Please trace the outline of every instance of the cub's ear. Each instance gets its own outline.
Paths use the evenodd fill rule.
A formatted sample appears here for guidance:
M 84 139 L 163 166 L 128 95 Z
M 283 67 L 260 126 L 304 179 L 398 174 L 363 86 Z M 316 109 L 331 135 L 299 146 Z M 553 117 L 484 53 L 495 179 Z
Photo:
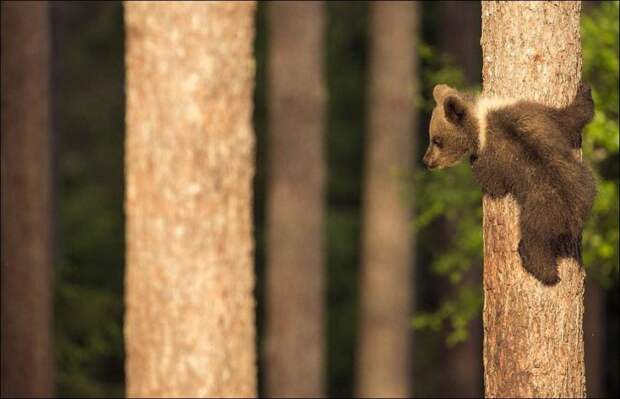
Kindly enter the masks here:
M 433 92 L 433 97 L 437 104 L 441 104 L 445 97 L 450 94 L 457 94 L 457 91 L 449 86 L 444 84 L 439 84 L 434 87 Z
M 444 107 L 444 113 L 447 119 L 453 124 L 458 125 L 462 124 L 467 112 L 466 106 L 463 100 L 458 97 L 454 95 L 450 95 L 445 98 L 443 103 Z

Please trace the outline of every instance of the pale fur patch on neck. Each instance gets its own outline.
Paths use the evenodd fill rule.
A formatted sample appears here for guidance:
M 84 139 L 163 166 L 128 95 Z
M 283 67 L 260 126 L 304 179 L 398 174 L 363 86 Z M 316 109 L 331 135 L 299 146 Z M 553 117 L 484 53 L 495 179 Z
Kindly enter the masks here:
M 495 110 L 515 104 L 518 100 L 513 98 L 497 97 L 479 97 L 476 103 L 475 109 L 475 113 L 478 123 L 479 130 L 478 133 L 478 152 L 481 152 L 485 148 L 487 140 L 487 118 L 489 111 Z

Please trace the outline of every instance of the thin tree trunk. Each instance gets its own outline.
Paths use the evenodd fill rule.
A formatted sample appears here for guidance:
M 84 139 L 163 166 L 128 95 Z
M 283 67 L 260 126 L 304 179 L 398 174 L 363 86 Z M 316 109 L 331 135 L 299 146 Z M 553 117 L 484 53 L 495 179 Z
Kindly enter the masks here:
M 126 191 L 127 237 L 126 308 L 125 324 L 127 392 L 129 396 L 247 397 L 256 395 L 253 253 L 251 210 L 254 140 L 251 124 L 254 61 L 252 55 L 255 4 L 251 2 L 174 2 L 126 2 L 125 6 L 127 85 Z
M 545 286 L 525 271 L 521 264 L 517 249 L 520 235 L 518 225 L 518 206 L 511 196 L 495 200 L 485 195 L 483 202 L 484 210 L 483 230 L 484 234 L 484 344 L 485 394 L 490 397 L 585 397 L 584 347 L 582 321 L 584 309 L 584 270 L 575 260 L 561 259 L 559 266 L 561 282 L 555 286 Z M 553 2 L 482 2 L 483 91 L 488 95 L 524 98 L 556 106 L 567 105 L 575 95 L 581 76 L 580 15 L 580 1 Z
M 370 45 L 370 87 L 368 108 L 369 116 L 366 145 L 362 248 L 360 337 L 358 350 L 356 394 L 361 397 L 409 397 L 412 393 L 412 333 L 411 322 L 414 293 L 414 255 L 411 205 L 404 200 L 404 175 L 411 172 L 415 150 L 414 129 L 416 118 L 414 99 L 417 92 L 416 69 L 416 43 L 418 19 L 418 2 L 372 2 L 371 6 Z
M 584 329 L 585 341 L 585 357 L 586 369 L 587 391 L 590 397 L 598 398 L 606 396 L 605 387 L 605 368 L 604 364 L 606 343 L 605 320 L 605 292 L 599 283 L 591 278 L 586 278 L 586 284 Z
M 48 2 L 5 2 L 1 6 L 1 184 L 1 382 L 1 395 L 9 397 L 52 396 L 54 391 L 53 360 L 51 336 L 52 310 L 53 243 L 52 234 L 52 202 L 50 84 L 50 36 Z
M 266 381 L 267 395 L 278 397 L 319 397 L 324 395 L 324 269 L 323 230 L 325 165 L 323 151 L 326 93 L 323 71 L 324 3 L 314 2 L 276 2 L 268 4 L 270 36 L 269 67 L 269 181 L 267 199 L 268 234 L 267 261 L 267 334 Z

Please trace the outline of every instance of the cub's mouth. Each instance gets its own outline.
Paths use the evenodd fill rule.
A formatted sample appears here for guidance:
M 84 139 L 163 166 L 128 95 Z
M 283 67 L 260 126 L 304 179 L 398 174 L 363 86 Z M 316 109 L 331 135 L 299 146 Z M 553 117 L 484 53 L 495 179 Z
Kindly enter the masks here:
M 430 170 L 440 170 L 449 168 L 454 166 L 459 163 L 459 162 L 461 158 L 455 158 L 457 159 L 445 161 L 441 159 L 433 161 L 426 161 L 424 162 L 426 167 Z
M 425 165 L 427 169 L 432 170 L 437 168 L 437 165 L 434 163 L 426 163 L 425 161 Z

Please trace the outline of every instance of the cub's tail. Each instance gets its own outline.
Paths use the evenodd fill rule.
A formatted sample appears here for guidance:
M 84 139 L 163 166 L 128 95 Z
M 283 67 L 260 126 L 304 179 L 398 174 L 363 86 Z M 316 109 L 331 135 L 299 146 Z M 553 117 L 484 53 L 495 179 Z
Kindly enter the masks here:
M 571 131 L 570 133 L 573 138 L 572 143 L 573 147 L 577 148 L 581 146 L 581 133 L 584 127 L 593 119 L 595 107 L 590 87 L 586 83 L 581 82 L 573 100 L 569 105 L 561 109 L 562 118 L 565 125 Z
M 594 102 L 592 96 L 591 89 L 587 83 L 581 82 L 579 86 L 576 94 L 570 107 L 574 109 L 580 109 L 583 116 L 588 122 L 591 121 L 594 115 Z

